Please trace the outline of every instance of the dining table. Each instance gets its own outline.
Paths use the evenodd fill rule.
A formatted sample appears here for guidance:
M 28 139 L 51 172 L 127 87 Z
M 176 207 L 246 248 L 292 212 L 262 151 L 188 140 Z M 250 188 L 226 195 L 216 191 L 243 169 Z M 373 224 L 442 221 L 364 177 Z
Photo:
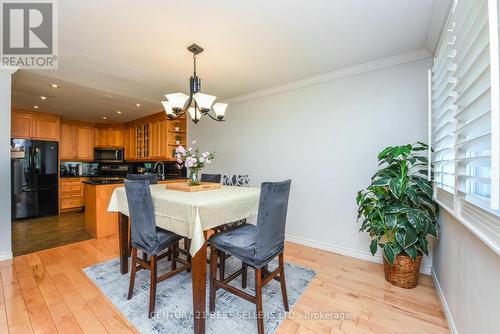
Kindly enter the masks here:
M 164 184 L 150 185 L 155 217 L 157 226 L 175 233 L 191 240 L 189 252 L 192 257 L 192 264 L 191 271 L 192 277 L 193 315 L 194 333 L 198 334 L 205 333 L 206 303 L 207 232 L 216 227 L 226 224 L 246 219 L 250 222 L 255 222 L 259 204 L 260 188 L 246 187 L 222 186 L 221 188 L 196 192 L 190 192 L 170 189 Z M 129 212 L 125 187 L 118 187 L 113 192 L 108 205 L 108 212 L 116 212 L 118 216 L 118 222 L 120 269 L 122 274 L 128 273 L 129 241 Z

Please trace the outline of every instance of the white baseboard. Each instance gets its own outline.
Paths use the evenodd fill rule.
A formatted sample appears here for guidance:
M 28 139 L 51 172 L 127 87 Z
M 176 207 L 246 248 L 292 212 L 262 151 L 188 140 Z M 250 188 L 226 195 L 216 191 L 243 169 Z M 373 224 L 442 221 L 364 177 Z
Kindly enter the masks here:
M 337 245 L 330 243 L 322 242 L 304 238 L 288 234 L 285 235 L 286 241 L 295 243 L 310 247 L 332 252 L 335 253 L 360 259 L 377 263 L 383 263 L 383 260 L 381 256 L 377 254 L 374 256 L 368 251 L 363 251 L 356 249 Z M 429 275 L 431 274 L 431 269 L 432 269 L 430 265 L 422 265 L 420 271 L 421 273 Z
M 445 315 L 447 319 L 451 334 L 458 334 L 458 331 L 454 322 L 453 317 L 450 310 L 443 291 L 440 284 L 435 272 L 433 270 L 432 275 L 432 277 L 438 294 L 442 303 Z
M 12 252 L 3 252 L 5 253 L 0 253 L 0 261 L 9 260 L 13 258 L 13 256 Z

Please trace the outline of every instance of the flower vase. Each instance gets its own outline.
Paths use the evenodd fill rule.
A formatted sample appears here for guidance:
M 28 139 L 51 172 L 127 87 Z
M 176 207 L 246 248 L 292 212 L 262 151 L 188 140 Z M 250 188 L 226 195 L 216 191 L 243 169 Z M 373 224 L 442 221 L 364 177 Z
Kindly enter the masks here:
M 201 169 L 197 168 L 190 168 L 189 175 L 189 185 L 192 186 L 199 185 L 201 182 Z

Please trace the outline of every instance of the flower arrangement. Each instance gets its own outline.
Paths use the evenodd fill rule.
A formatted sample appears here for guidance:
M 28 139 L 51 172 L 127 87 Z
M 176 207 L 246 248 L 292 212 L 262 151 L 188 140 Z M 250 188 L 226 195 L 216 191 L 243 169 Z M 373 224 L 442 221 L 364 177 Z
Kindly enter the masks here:
M 200 171 L 208 164 L 210 164 L 215 157 L 215 152 L 204 152 L 200 153 L 199 148 L 190 147 L 186 149 L 182 146 L 178 146 L 175 151 L 175 156 L 177 163 L 177 167 L 181 168 L 184 166 L 190 169 L 190 173 L 189 180 L 191 185 L 195 185 L 200 184 Z M 193 140 L 192 144 L 193 146 L 197 143 Z

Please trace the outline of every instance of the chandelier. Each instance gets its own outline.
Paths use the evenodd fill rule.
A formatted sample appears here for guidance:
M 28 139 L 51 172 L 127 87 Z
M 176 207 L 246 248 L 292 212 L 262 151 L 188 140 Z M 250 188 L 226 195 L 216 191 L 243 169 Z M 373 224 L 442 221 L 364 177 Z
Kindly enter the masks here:
M 208 116 L 214 120 L 219 122 L 224 121 L 225 113 L 228 103 L 214 103 L 216 96 L 205 94 L 200 92 L 201 88 L 201 80 L 196 73 L 196 56 L 202 52 L 203 52 L 203 48 L 196 44 L 192 44 L 186 48 L 193 54 L 193 74 L 190 79 L 190 92 L 189 96 L 183 93 L 174 93 L 164 95 L 168 99 L 165 101 L 161 101 L 167 115 L 168 119 L 173 120 L 177 119 L 188 112 L 192 120 L 195 124 L 199 122 L 202 116 Z M 212 107 L 215 114 L 214 117 L 210 112 Z

